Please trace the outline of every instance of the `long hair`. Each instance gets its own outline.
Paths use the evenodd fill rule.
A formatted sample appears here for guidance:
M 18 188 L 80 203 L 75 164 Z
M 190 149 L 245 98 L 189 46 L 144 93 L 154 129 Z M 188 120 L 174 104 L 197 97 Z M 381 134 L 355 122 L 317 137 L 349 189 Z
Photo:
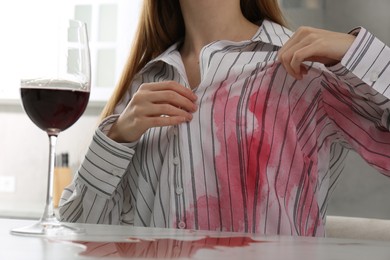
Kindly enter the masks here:
M 124 68 L 122 75 L 113 93 L 102 112 L 101 118 L 104 118 L 112 114 L 115 108 L 130 85 L 134 77 L 148 62 L 162 53 L 170 46 L 183 38 L 185 33 L 184 22 L 180 6 L 179 0 L 172 0 L 168 1 L 162 0 L 144 0 L 142 8 L 139 22 L 127 63 Z M 255 23 L 261 22 L 262 20 L 267 19 L 285 26 L 286 23 L 277 0 L 241 0 L 240 3 L 242 13 L 250 22 Z

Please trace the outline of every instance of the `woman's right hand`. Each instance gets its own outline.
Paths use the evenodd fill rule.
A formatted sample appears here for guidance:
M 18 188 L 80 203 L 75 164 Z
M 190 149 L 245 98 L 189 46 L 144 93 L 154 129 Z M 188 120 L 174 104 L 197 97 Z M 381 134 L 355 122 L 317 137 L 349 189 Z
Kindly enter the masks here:
M 133 142 L 139 139 L 149 128 L 175 125 L 192 120 L 192 113 L 196 111 L 197 107 L 195 103 L 197 96 L 191 90 L 176 82 L 172 81 L 164 81 L 166 82 L 146 83 L 142 84 L 136 93 L 135 93 L 125 109 L 118 118 L 109 131 L 108 136 L 115 141 L 124 143 Z

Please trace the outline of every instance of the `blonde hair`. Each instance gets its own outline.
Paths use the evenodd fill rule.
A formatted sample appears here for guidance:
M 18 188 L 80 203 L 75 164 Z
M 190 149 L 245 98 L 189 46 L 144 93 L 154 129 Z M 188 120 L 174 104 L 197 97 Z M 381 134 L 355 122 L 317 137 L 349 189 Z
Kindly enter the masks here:
M 130 85 L 134 77 L 148 62 L 162 53 L 170 46 L 183 38 L 185 33 L 184 22 L 181 11 L 179 0 L 144 0 L 138 26 L 130 53 L 120 79 L 113 93 L 102 112 L 101 118 L 104 118 L 112 114 L 115 108 Z M 240 3 L 242 12 L 245 17 L 253 23 L 257 23 L 267 19 L 285 26 L 286 22 L 281 11 L 277 0 L 241 0 Z

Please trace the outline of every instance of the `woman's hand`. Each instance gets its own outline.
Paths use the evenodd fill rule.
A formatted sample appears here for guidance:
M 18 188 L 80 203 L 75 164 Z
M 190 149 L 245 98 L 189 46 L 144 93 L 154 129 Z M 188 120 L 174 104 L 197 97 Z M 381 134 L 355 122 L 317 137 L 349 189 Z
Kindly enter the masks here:
M 333 65 L 340 61 L 347 51 L 355 39 L 355 36 L 348 34 L 335 32 L 319 29 L 308 27 L 300 27 L 286 44 L 279 50 L 278 59 L 286 69 L 288 73 L 297 79 L 301 79 L 307 72 L 306 68 L 301 64 L 305 61 L 319 62 L 328 65 Z
M 133 96 L 128 105 L 111 128 L 108 134 L 110 138 L 118 142 L 132 142 L 138 140 L 146 130 L 153 127 L 157 127 L 175 125 L 192 120 L 192 113 L 196 111 L 197 107 L 195 104 L 197 97 L 191 90 L 173 81 L 166 82 L 146 83 L 141 85 L 137 92 Z

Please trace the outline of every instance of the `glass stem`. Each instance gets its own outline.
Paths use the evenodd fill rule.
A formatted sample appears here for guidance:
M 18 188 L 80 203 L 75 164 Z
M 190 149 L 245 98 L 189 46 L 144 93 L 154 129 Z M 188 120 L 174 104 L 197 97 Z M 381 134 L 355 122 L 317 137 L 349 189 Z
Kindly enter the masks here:
M 56 151 L 57 135 L 49 134 L 49 156 L 48 175 L 47 186 L 46 203 L 43 215 L 42 214 L 41 221 L 43 222 L 47 222 L 49 223 L 57 220 L 55 215 L 53 203 L 53 199 L 54 179 L 54 171 L 55 161 Z

